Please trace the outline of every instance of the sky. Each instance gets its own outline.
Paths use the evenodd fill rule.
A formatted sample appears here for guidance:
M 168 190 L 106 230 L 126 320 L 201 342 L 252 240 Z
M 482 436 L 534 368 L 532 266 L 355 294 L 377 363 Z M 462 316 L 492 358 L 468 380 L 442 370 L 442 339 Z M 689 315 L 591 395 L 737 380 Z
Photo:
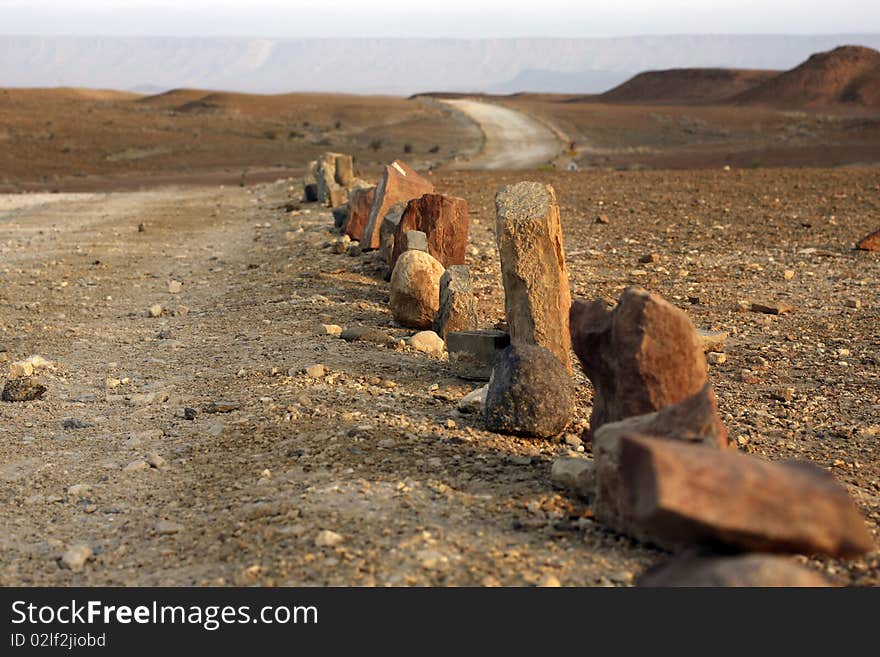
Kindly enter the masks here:
M 242 36 L 283 38 L 320 37 L 415 37 L 502 38 L 526 36 L 565 37 L 606 37 L 655 34 L 819 34 L 880 32 L 880 11 L 877 0 L 578 0 L 534 0 L 525 3 L 508 0 L 47 0 L 0 0 L 0 34 L 143 36 Z

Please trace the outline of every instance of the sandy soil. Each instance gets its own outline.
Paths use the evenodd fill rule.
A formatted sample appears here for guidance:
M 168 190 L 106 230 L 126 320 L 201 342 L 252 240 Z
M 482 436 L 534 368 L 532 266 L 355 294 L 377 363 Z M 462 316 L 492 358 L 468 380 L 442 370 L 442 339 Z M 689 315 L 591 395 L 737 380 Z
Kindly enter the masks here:
M 590 387 L 580 374 L 577 419 L 557 442 L 512 438 L 485 431 L 480 420 L 456 411 L 457 400 L 475 386 L 455 377 L 445 361 L 400 348 L 346 342 L 325 334 L 321 324 L 368 325 L 402 338 L 412 332 L 393 326 L 387 306 L 388 291 L 374 256 L 348 257 L 328 249 L 330 214 L 312 205 L 290 214 L 281 208 L 293 193 L 283 182 L 248 187 L 177 189 L 71 197 L 23 206 L 20 197 L 0 203 L 0 346 L 13 360 L 39 353 L 56 364 L 41 375 L 50 389 L 44 401 L 0 404 L 0 550 L 0 584 L 101 585 L 276 584 L 629 585 L 641 570 L 662 555 L 593 523 L 589 506 L 552 490 L 549 468 L 555 456 L 574 447 L 590 413 Z M 526 178 L 550 181 L 559 192 L 574 296 L 615 297 L 627 284 L 642 284 L 685 308 L 699 326 L 731 331 L 726 363 L 710 370 L 725 421 L 741 450 L 773 458 L 807 458 L 831 470 L 850 489 L 876 536 L 880 519 L 880 354 L 879 259 L 851 249 L 854 240 L 876 227 L 880 181 L 876 169 L 720 172 L 447 172 L 436 176 L 437 188 L 469 199 L 472 222 L 470 263 L 486 327 L 504 314 L 494 233 L 493 193 L 503 184 Z M 880 555 L 851 562 L 800 559 L 841 584 L 880 584 Z M 57 557 L 80 542 L 96 553 L 81 573 L 60 568 Z M 739 303 L 766 299 L 788 302 L 799 311 L 778 317 L 742 311 Z M 336 545 L 315 544 L 324 529 L 340 534 Z M 313 379 L 302 370 L 320 362 L 326 375 Z M 661 253 L 659 264 L 639 264 L 641 254 Z M 165 309 L 161 317 L 149 318 L 147 308 L 158 303 Z M 179 295 L 168 292 L 171 279 L 184 283 Z M 794 388 L 790 401 L 779 400 L 778 389 Z M 184 419 L 185 407 L 197 410 L 194 421 Z
M 312 94 L 251 95 L 184 89 L 152 96 L 73 89 L 0 89 L 0 193 L 27 190 L 93 191 L 134 190 L 170 184 L 230 184 L 264 182 L 304 171 L 306 164 L 331 148 L 353 154 L 366 172 L 402 154 L 419 169 L 434 166 L 469 150 L 481 140 L 479 130 L 444 106 L 428 101 L 390 97 Z
M 483 147 L 475 156 L 468 159 L 451 162 L 456 168 L 489 170 L 532 169 L 552 162 L 561 151 L 561 145 L 555 134 L 545 125 L 528 114 L 495 104 L 466 99 L 449 99 L 441 101 L 470 117 L 480 128 L 484 137 Z

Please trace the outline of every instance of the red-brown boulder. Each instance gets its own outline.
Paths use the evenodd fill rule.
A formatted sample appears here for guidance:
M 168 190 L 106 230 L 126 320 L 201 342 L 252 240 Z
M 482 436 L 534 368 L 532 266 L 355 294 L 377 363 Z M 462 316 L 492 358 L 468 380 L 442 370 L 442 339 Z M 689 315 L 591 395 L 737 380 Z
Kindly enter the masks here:
M 588 303 L 577 301 L 571 306 L 570 323 L 573 348 L 594 387 L 594 395 L 591 427 L 593 432 L 605 423 L 654 412 L 682 401 L 698 393 L 707 381 L 707 367 L 700 340 L 692 323 L 684 312 L 656 295 L 639 288 L 632 287 L 625 290 L 617 306 L 610 312 L 601 300 Z
M 468 239 L 469 223 L 467 202 L 463 199 L 439 194 L 425 194 L 419 198 L 410 200 L 397 226 L 390 265 L 392 269 L 401 253 L 405 250 L 401 237 L 409 230 L 421 231 L 427 236 L 428 252 L 445 267 L 464 264 Z
M 878 230 L 866 236 L 857 243 L 857 248 L 861 250 L 880 252 L 880 230 Z
M 376 186 L 365 188 L 357 188 L 351 191 L 349 198 L 349 217 L 344 231 L 352 240 L 359 241 L 362 239 L 363 232 L 369 217 L 369 213 L 375 196 Z

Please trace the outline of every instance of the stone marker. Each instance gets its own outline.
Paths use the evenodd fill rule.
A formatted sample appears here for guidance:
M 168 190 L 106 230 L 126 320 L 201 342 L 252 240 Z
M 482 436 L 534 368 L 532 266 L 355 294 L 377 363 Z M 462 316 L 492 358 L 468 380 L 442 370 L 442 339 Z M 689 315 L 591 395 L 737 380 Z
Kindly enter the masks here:
M 393 269 L 397 259 L 405 250 L 405 245 L 400 243 L 400 238 L 410 230 L 422 231 L 427 236 L 428 252 L 445 267 L 464 264 L 468 240 L 469 220 L 467 203 L 464 199 L 433 193 L 429 193 L 409 201 L 398 225 L 390 263 Z
M 353 240 L 360 241 L 362 237 L 364 228 L 369 217 L 369 213 L 375 196 L 376 187 L 373 186 L 365 188 L 356 188 L 350 192 L 349 201 L 349 213 L 348 220 L 344 227 L 344 232 Z
M 424 232 L 416 230 L 408 230 L 404 232 L 400 239 L 395 238 L 395 246 L 401 248 L 401 252 L 409 250 L 417 250 L 429 253 L 427 236 Z
M 330 205 L 331 201 L 330 195 L 332 190 L 339 186 L 335 179 L 336 159 L 338 154 L 329 152 L 323 154 L 318 158 L 315 171 L 315 175 L 317 186 L 318 201 L 325 205 Z
M 382 258 L 386 263 L 390 263 L 392 254 L 396 231 L 401 219 L 407 204 L 404 202 L 400 202 L 393 205 L 386 213 L 381 223 L 380 230 L 380 250 Z M 391 269 L 389 267 L 388 271 L 390 276 Z
M 754 554 L 729 556 L 686 554 L 668 560 L 647 570 L 635 583 L 640 587 L 829 587 L 829 583 L 822 575 L 796 563 L 790 558 L 776 555 Z
M 447 334 L 452 331 L 465 331 L 476 330 L 479 325 L 475 299 L 470 280 L 468 267 L 464 265 L 453 265 L 448 268 L 441 278 L 440 285 L 439 310 L 435 316 L 433 324 L 435 332 L 445 339 Z
M 377 187 L 374 200 L 361 242 L 363 249 L 377 249 L 380 245 L 380 233 L 381 223 L 389 209 L 396 203 L 413 199 L 434 191 L 433 184 L 421 176 L 407 165 L 399 160 L 395 160 L 391 165 L 385 166 Z
M 880 252 L 880 228 L 878 230 L 862 238 L 857 244 L 857 249 L 876 252 Z
M 304 200 L 307 202 L 314 202 L 318 201 L 317 170 L 317 161 L 310 161 L 303 179 L 304 193 Z
M 350 208 L 348 204 L 344 204 L 333 208 L 332 213 L 334 221 L 334 228 L 341 229 L 348 223 L 350 215 Z
M 472 391 L 460 399 L 457 406 L 458 411 L 465 414 L 476 413 L 482 413 L 484 408 L 489 385 L 485 385 Z
M 822 554 L 846 558 L 858 556 L 874 550 L 874 543 L 858 510 L 843 487 L 827 472 L 806 462 L 772 462 L 735 452 L 632 434 L 620 440 L 620 470 L 630 516 L 643 532 L 665 545 L 686 544 L 717 546 L 746 551 Z
M 666 406 L 657 412 L 631 417 L 615 422 L 603 424 L 592 434 L 592 449 L 596 465 L 595 480 L 596 488 L 593 508 L 597 519 L 604 524 L 621 532 L 640 538 L 651 538 L 640 534 L 640 526 L 628 515 L 627 492 L 622 477 L 620 459 L 620 442 L 623 437 L 634 433 L 701 444 L 718 448 L 728 447 L 728 434 L 717 413 L 717 402 L 710 384 L 706 383 L 697 394 L 674 405 Z
M 348 202 L 349 194 L 348 188 L 339 186 L 335 186 L 330 191 L 328 205 L 332 208 L 340 207 Z
M 589 498 L 593 496 L 595 491 L 595 461 L 581 456 L 561 456 L 554 461 L 551 470 L 551 481 L 556 487 L 567 491 L 584 498 Z
M 433 331 L 426 330 L 416 333 L 407 340 L 407 344 L 412 348 L 417 351 L 429 354 L 438 355 L 444 352 L 445 344 L 442 338 Z
M 343 187 L 350 187 L 355 181 L 353 160 L 352 156 L 339 154 L 336 158 L 335 165 L 335 179 L 336 183 Z
M 385 332 L 378 329 L 368 327 L 358 326 L 348 328 L 342 331 L 338 336 L 343 340 L 347 342 L 369 342 L 389 346 L 394 346 L 397 342 L 392 336 Z
M 571 371 L 570 350 L 571 343 L 568 322 L 571 299 L 563 248 L 560 214 L 553 188 L 549 185 L 533 182 L 523 182 L 503 188 L 496 194 L 496 235 L 501 261 L 502 277 L 505 293 L 505 314 L 513 344 L 532 344 L 548 348 L 570 372 Z
M 707 367 L 701 343 L 690 320 L 686 314 L 657 295 L 632 287 L 625 290 L 614 310 L 609 312 L 601 300 L 587 303 L 576 300 L 571 309 L 570 322 L 574 350 L 595 388 L 590 427 L 594 432 L 605 423 L 654 412 L 666 406 L 678 403 L 700 391 L 707 380 Z
M 697 328 L 697 335 L 702 345 L 704 353 L 713 352 L 723 352 L 725 349 L 725 342 L 730 336 L 729 332 L 723 331 L 714 331 Z
M 795 307 L 784 303 L 764 302 L 753 302 L 750 307 L 752 312 L 776 315 L 790 314 L 796 311 Z
M 444 272 L 443 266 L 429 254 L 421 251 L 407 251 L 399 260 L 392 273 L 390 285 L 390 297 L 389 306 L 396 321 L 403 326 L 424 329 L 431 329 L 433 322 L 433 318 L 439 306 L 439 293 L 440 279 Z
M 498 357 L 492 372 L 485 403 L 484 415 L 488 429 L 497 432 L 548 438 L 560 434 L 571 420 L 574 413 L 573 386 L 569 373 L 555 355 L 545 348 L 528 344 L 510 344 Z
M 355 181 L 353 173 L 353 161 L 351 156 L 338 153 L 328 152 L 323 154 L 318 158 L 315 173 L 317 185 L 318 200 L 322 203 L 331 207 L 336 207 L 348 202 L 349 193 L 348 189 Z
M 11 402 L 23 402 L 41 399 L 47 390 L 46 386 L 41 383 L 37 378 L 31 377 L 21 377 L 7 380 L 4 386 L 0 397 L 2 401 Z
M 445 337 L 450 364 L 454 367 L 455 375 L 466 380 L 489 381 L 498 354 L 510 344 L 510 337 L 507 332 L 491 329 L 470 331 L 448 332 Z

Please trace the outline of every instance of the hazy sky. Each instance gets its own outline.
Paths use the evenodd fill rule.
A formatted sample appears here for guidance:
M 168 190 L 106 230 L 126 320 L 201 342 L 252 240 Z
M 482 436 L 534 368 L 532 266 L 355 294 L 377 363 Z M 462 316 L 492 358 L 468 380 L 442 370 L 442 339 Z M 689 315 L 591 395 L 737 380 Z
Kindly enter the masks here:
M 877 0 L 534 0 L 527 2 L 504 0 L 49 0 L 0 0 L 0 34 L 31 34 L 213 36 L 306 37 L 310 36 L 373 37 L 408 36 L 426 37 L 613 36 L 652 34 L 730 33 L 812 34 L 817 33 L 880 32 L 880 7 Z

